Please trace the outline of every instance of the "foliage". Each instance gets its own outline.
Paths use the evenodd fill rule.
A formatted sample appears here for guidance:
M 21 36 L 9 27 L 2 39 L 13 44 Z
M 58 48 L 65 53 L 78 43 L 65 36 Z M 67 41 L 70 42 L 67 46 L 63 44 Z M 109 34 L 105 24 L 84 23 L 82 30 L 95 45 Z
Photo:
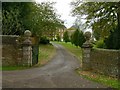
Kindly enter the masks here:
M 55 37 L 57 37 L 57 41 L 61 41 L 61 38 L 59 34 Z
M 44 36 L 40 38 L 39 44 L 49 44 L 50 43 L 49 39 L 45 36 Z
M 69 38 L 68 31 L 65 31 L 63 37 L 63 39 L 66 43 L 70 41 Z
M 85 41 L 85 39 L 82 31 L 79 31 L 79 29 L 75 29 L 77 30 L 71 35 L 71 43 L 75 45 L 76 46 L 80 46 L 80 48 Z
M 95 42 L 95 47 L 98 48 L 105 48 L 105 46 L 104 39 L 101 39 Z
M 120 38 L 119 34 L 120 30 L 116 30 L 118 29 L 117 27 L 115 30 L 111 30 L 110 35 L 109 37 L 104 40 L 106 47 L 106 48 L 111 49 L 120 49 L 120 41 L 119 43 Z
M 71 44 L 74 44 L 74 38 L 73 40 L 74 33 L 72 33 L 70 37 Z
M 117 12 L 119 11 L 118 8 L 120 7 L 119 3 L 120 4 L 119 2 L 81 2 L 81 0 L 76 0 L 76 1 L 71 3 L 73 6 L 73 12 L 72 10 L 73 15 L 81 15 L 79 16 L 85 15 L 86 17 L 87 22 L 86 20 L 86 22 L 88 27 L 91 27 L 92 25 L 92 29 L 95 35 L 95 38 L 96 36 L 98 40 L 100 38 L 98 37 L 106 38 L 104 37 L 109 36 L 109 31 L 116 27 L 117 27 L 117 24 L 119 27 L 118 17 L 120 14 L 120 13 Z
M 73 5 L 73 9 L 72 14 L 75 15 L 81 16 L 85 15 L 87 17 L 84 19 L 88 20 L 86 22 L 88 27 L 92 27 L 94 38 L 95 36 L 96 40 L 98 40 L 102 38 L 105 39 L 103 38 L 113 37 L 108 35 L 112 34 L 110 32 L 110 30 L 116 30 L 113 28 L 119 28 L 114 32 L 114 38 L 113 38 L 116 42 L 117 43 L 113 43 L 113 45 L 109 47 L 109 45 L 108 45 L 106 41 L 106 43 L 108 47 L 108 48 L 112 48 L 119 49 L 120 47 L 120 37 L 119 39 L 120 33 L 120 2 L 81 2 L 81 0 L 77 0 L 77 1 L 70 3 Z M 118 33 L 115 34 L 115 32 L 116 32 Z
M 6 35 L 7 33 L 7 35 L 12 34 L 13 35 L 14 34 L 18 35 L 22 33 L 23 31 L 22 32 L 23 28 L 23 27 L 21 23 L 22 23 L 21 19 L 22 17 L 21 16 L 23 15 L 21 15 L 22 7 L 21 8 L 21 9 L 18 7 L 22 6 L 21 4 L 23 3 L 16 3 L 10 2 L 12 3 L 8 2 L 10 3 L 6 2 L 6 3 L 2 3 L 2 16 L 3 18 L 2 25 L 3 23 L 2 28 L 3 31 L 1 32 Z
M 83 44 L 85 41 L 86 41 L 84 35 L 82 31 L 79 32 L 80 35 L 79 40 L 80 40 L 79 45 L 81 48 Z
M 52 6 L 56 3 L 53 3 L 47 2 L 39 4 L 32 2 L 3 2 L 2 12 L 3 20 L 3 34 L 8 35 L 12 34 L 13 35 L 17 35 L 15 34 L 19 35 L 23 34 L 23 33 L 26 29 L 30 29 L 28 30 L 32 31 L 33 36 L 37 36 L 40 37 L 42 34 L 42 32 L 52 31 L 52 32 L 58 28 L 62 27 L 63 25 L 63 21 L 61 21 L 56 13 L 54 7 Z
M 71 37 L 72 41 L 71 39 L 72 43 L 76 46 L 79 46 L 79 39 L 80 35 L 79 34 L 79 30 L 77 28 L 76 30 L 73 34 L 72 39 Z

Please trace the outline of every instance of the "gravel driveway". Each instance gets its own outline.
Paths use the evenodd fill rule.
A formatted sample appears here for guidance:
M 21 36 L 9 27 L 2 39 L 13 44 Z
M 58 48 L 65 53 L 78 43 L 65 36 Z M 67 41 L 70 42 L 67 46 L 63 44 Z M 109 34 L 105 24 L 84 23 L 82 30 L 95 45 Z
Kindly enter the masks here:
M 106 88 L 106 86 L 102 85 L 92 81 L 90 81 L 79 76 L 75 71 L 76 67 L 79 67 L 80 64 L 79 63 L 74 56 L 73 56 L 66 51 L 62 46 L 57 44 L 53 44 L 55 47 L 57 51 L 55 57 L 48 63 L 44 66 L 38 68 L 34 68 L 25 70 L 13 71 L 3 71 L 3 78 L 2 82 L 3 88 Z

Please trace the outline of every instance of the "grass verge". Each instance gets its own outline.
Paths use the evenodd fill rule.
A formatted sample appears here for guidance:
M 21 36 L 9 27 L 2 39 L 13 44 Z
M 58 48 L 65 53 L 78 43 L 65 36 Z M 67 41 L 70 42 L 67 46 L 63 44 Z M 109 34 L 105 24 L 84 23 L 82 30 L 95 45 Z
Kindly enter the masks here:
M 54 47 L 52 46 L 54 45 L 40 45 L 39 50 L 38 64 L 34 65 L 37 66 L 42 66 L 49 62 L 53 57 L 55 55 L 56 51 Z
M 8 71 L 17 70 L 21 70 L 31 68 L 29 67 L 17 66 L 2 66 L 4 67 L 0 67 L 0 70 L 4 71 Z
M 112 88 L 116 88 L 116 89 L 120 90 L 120 89 L 118 86 L 119 82 L 118 84 L 118 79 L 111 77 L 103 75 L 96 73 L 95 73 L 91 71 L 83 71 L 79 69 L 76 69 L 76 72 L 81 76 L 87 79 L 100 83 L 104 85 Z M 119 89 L 118 89 L 118 88 L 119 88 Z
M 52 45 L 48 44 L 50 45 L 40 45 L 39 47 L 39 51 L 38 64 L 35 65 L 31 67 L 15 66 L 6 66 L 0 67 L 0 70 L 5 71 L 19 70 L 29 69 L 32 68 L 41 66 L 45 65 L 48 61 L 50 61 L 55 54 L 56 50 L 55 49 Z

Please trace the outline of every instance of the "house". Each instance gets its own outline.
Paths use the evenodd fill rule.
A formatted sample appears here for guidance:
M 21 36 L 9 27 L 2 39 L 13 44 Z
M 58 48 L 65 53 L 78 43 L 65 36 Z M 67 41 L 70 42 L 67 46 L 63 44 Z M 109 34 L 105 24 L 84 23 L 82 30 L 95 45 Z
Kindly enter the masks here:
M 56 39 L 57 40 L 58 35 L 60 37 L 60 41 L 63 41 L 63 37 L 64 33 L 67 29 L 64 25 L 63 27 L 58 29 L 58 31 L 57 29 L 55 33 L 54 31 L 54 41 Z

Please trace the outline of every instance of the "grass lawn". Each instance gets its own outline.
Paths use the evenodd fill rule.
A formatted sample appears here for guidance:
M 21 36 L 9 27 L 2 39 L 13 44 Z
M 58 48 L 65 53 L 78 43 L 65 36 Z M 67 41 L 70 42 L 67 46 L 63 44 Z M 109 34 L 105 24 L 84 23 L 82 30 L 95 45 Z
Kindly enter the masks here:
M 79 69 L 76 69 L 76 72 L 81 76 L 90 80 L 100 83 L 109 87 L 116 88 L 118 88 L 118 80 L 114 78 L 103 75 L 98 74 L 90 72 L 91 71 L 83 71 Z M 78 48 L 70 43 L 69 41 L 69 43 L 61 42 L 55 42 L 55 43 L 63 45 L 65 48 L 75 55 L 78 59 L 78 61 L 79 59 L 81 63 L 82 57 L 82 53 L 81 48 Z M 120 90 L 120 88 L 118 89 Z
M 81 63 L 82 57 L 82 52 L 80 47 L 76 47 L 76 46 L 71 44 L 71 42 L 66 43 L 64 42 L 55 42 L 55 43 L 63 45 L 63 46 L 75 56 L 77 57 L 75 58 L 79 58 L 78 59 Z
M 50 61 L 53 56 L 54 56 L 56 51 L 55 52 L 55 48 L 51 45 L 40 45 L 39 48 L 39 53 L 38 64 L 35 65 L 31 67 L 15 66 L 8 66 L 0 67 L 0 70 L 6 71 L 15 70 L 19 70 L 28 69 L 40 66 L 44 65 L 49 61 Z
M 51 45 L 40 45 L 39 48 L 39 53 L 38 64 L 34 65 L 37 66 L 43 66 L 44 65 L 52 59 L 56 52 L 55 48 Z
M 5 67 L 0 67 L 0 70 L 5 71 L 18 70 L 28 69 L 29 67 L 17 66 L 3 66 Z

